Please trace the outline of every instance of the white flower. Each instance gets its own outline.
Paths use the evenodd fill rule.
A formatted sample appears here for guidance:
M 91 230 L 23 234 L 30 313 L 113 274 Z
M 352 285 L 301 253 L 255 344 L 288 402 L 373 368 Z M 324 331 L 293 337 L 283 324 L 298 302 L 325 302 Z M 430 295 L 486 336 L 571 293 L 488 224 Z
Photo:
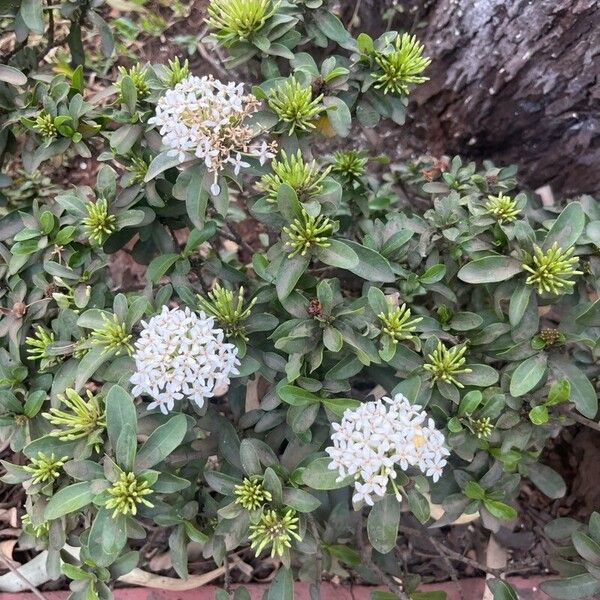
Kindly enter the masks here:
M 353 501 L 356 505 L 363 501 L 371 507 L 374 502 L 373 497 L 384 497 L 389 482 L 398 495 L 394 481 L 397 467 L 403 470 L 415 467 L 435 482 L 441 477 L 449 451 L 444 447 L 445 439 L 442 433 L 435 427 L 435 423 L 419 405 L 413 405 L 400 393 L 391 398 L 385 397 L 380 400 L 364 403 L 354 410 L 348 408 L 344 413 L 341 423 L 333 423 L 332 446 L 325 448 L 331 459 L 329 469 L 339 471 L 338 482 L 350 475 L 355 477 Z
M 237 348 L 232 344 L 224 342 L 223 330 L 214 328 L 214 321 L 202 312 L 198 315 L 187 308 L 183 310 L 176 308 L 170 310 L 164 305 L 162 311 L 147 322 L 142 321 L 143 330 L 135 344 L 136 351 L 133 356 L 136 364 L 136 371 L 130 380 L 134 385 L 132 392 L 134 396 L 147 395 L 153 399 L 148 408 L 159 408 L 165 415 L 174 408 L 174 403 L 187 397 L 201 408 L 206 400 L 214 395 L 217 389 L 229 384 L 229 375 L 238 373 Z
M 210 189 L 213 195 L 220 194 L 220 187 L 217 183 L 217 176 L 227 164 L 232 164 L 236 176 L 251 164 L 242 159 L 243 155 L 257 157 L 262 166 L 267 159 L 275 156 L 276 143 L 263 141 L 260 146 L 254 141 L 260 132 L 249 126 L 247 121 L 249 116 L 258 110 L 260 104 L 253 95 L 244 93 L 243 84 L 231 82 L 226 84 L 211 77 L 188 76 L 160 98 L 154 115 L 148 122 L 157 126 L 170 156 L 177 157 L 178 162 L 183 162 L 193 155 L 203 160 L 207 170 L 215 177 Z

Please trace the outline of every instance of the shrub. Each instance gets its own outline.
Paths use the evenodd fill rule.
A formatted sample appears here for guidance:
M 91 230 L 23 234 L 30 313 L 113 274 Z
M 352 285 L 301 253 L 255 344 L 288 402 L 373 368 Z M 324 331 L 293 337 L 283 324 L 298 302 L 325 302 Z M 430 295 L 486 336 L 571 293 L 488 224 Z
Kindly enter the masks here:
M 0 371 L 0 433 L 23 459 L 5 466 L 4 482 L 25 487 L 25 539 L 48 550 L 48 573 L 72 578 L 73 597 L 109 598 L 109 582 L 136 567 L 148 526 L 167 529 L 174 571 L 186 578 L 188 541 L 200 542 L 204 556 L 222 565 L 227 554 L 243 546 L 276 557 L 282 565 L 269 597 L 291 597 L 291 565 L 317 584 L 323 571 L 342 576 L 361 562 L 403 598 L 419 584 L 390 557 L 398 539 L 401 507 L 405 507 L 423 524 L 431 524 L 431 503 L 443 506 L 438 527 L 475 512 L 491 532 L 516 516 L 515 501 L 523 476 L 552 499 L 566 493 L 561 475 L 539 461 L 545 443 L 567 425 L 596 417 L 600 318 L 600 204 L 587 195 L 559 207 L 542 205 L 538 197 L 517 188 L 516 168 L 429 159 L 391 165 L 354 144 L 359 127 L 402 125 L 410 87 L 424 81 L 428 60 L 416 38 L 390 31 L 375 41 L 363 32 L 355 39 L 321 0 L 291 2 L 212 0 L 207 22 L 216 42 L 228 50 L 234 83 L 195 75 L 180 60 L 119 69 L 114 86 L 93 95 L 86 88 L 79 36 L 82 23 L 99 27 L 110 55 L 110 29 L 88 2 L 65 2 L 45 12 L 71 20 L 70 48 L 77 67 L 65 74 L 39 76 L 36 49 L 21 43 L 1 71 L 2 147 L 33 173 L 51 160 L 95 156 L 100 164 L 93 186 L 79 185 L 47 195 L 13 194 L 0 224 L 2 289 Z M 584 562 L 568 571 L 586 579 L 587 590 L 599 590 L 596 519 L 588 534 L 567 528 Z M 146 268 L 143 288 L 116 288 L 106 267 L 118 251 Z M 20 40 L 45 30 L 40 1 L 16 2 L 14 26 Z M 77 557 L 63 550 L 66 542 L 80 550 Z

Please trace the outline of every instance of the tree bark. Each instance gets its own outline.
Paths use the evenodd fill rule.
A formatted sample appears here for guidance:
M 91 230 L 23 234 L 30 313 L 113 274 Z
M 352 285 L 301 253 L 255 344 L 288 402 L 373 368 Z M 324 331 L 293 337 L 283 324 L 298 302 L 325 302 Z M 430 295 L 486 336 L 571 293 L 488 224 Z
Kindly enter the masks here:
M 596 0 L 421 0 L 420 5 L 405 21 L 424 44 L 432 62 L 426 73 L 431 81 L 417 88 L 411 95 L 413 102 L 409 111 L 409 143 L 413 150 L 426 150 L 436 155 L 455 153 L 478 159 L 488 158 L 499 164 L 516 163 L 525 182 L 533 188 L 549 183 L 555 192 L 565 196 L 600 192 L 600 2 Z

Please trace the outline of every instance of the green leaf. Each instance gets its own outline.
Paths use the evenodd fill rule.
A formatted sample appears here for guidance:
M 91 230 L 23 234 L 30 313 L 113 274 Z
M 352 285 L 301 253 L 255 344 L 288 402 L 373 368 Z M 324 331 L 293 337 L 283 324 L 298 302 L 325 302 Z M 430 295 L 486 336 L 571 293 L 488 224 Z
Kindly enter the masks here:
M 324 329 L 323 335 L 323 343 L 326 348 L 332 352 L 336 353 L 340 351 L 343 345 L 343 338 L 340 332 L 335 327 L 329 326 Z
M 513 373 L 510 382 L 510 394 L 515 397 L 522 396 L 535 388 L 545 375 L 547 367 L 547 356 L 544 352 L 531 357 L 520 363 Z
M 460 269 L 458 273 L 458 278 L 467 283 L 479 284 L 500 282 L 507 280 L 522 271 L 521 262 L 511 257 L 499 256 L 494 255 L 477 259 L 467 264 Z
M 323 399 L 322 404 L 328 409 L 336 416 L 341 418 L 347 409 L 354 409 L 360 406 L 361 402 L 357 400 L 349 398 L 332 398 L 328 399 Z
M 98 566 L 106 567 L 112 564 L 118 557 L 127 541 L 125 519 L 120 515 L 114 518 L 111 511 L 106 509 L 101 509 L 96 516 L 89 533 L 88 549 L 91 557 Z
M 467 393 L 461 400 L 459 406 L 458 412 L 458 416 L 462 416 L 469 415 L 473 414 L 478 407 L 481 403 L 483 399 L 482 393 L 478 390 L 474 390 Z
M 117 443 L 125 425 L 129 425 L 135 434 L 137 426 L 137 420 L 135 406 L 131 397 L 122 387 L 116 385 L 111 387 L 105 401 L 106 411 L 107 431 L 109 439 L 113 448 L 117 448 Z
M 549 415 L 548 410 L 546 405 L 539 405 L 534 407 L 529 411 L 528 415 L 531 422 L 536 425 L 543 425 L 549 421 Z
M 22 86 L 27 84 L 27 76 L 22 73 L 22 72 L 14 67 L 7 65 L 0 65 L 0 80 L 13 85 L 18 86 Z
M 43 4 L 43 0 L 22 0 L 21 4 L 20 13 L 24 23 L 33 32 L 40 34 L 44 33 Z
M 187 430 L 187 420 L 184 414 L 180 414 L 173 417 L 153 431 L 146 441 L 139 450 L 135 463 L 135 468 L 136 472 L 149 469 L 166 458 L 170 454 L 180 445 L 186 434 Z
M 572 535 L 573 544 L 579 555 L 587 561 L 595 565 L 600 566 L 600 544 L 587 535 L 580 531 L 576 531 Z
M 209 197 L 209 192 L 203 188 L 203 173 L 201 169 L 194 168 L 192 172 L 191 178 L 187 186 L 185 196 L 187 213 L 193 225 L 197 228 L 201 230 L 204 226 L 207 205 Z
M 337 470 L 332 470 L 328 468 L 332 460 L 328 457 L 321 457 L 312 461 L 302 472 L 302 481 L 310 488 L 317 490 L 330 490 L 339 489 L 347 486 L 354 480 L 350 475 L 337 483 L 336 479 L 340 476 Z
M 294 586 L 292 573 L 290 569 L 282 567 L 280 568 L 268 589 L 268 590 L 265 596 L 265 600 L 294 600 Z
M 562 498 L 566 492 L 566 485 L 563 479 L 558 473 L 548 466 L 541 464 L 535 464 L 528 470 L 528 476 L 537 488 L 550 498 L 555 499 Z
M 514 519 L 517 515 L 517 511 L 512 507 L 502 502 L 487 498 L 483 500 L 485 508 L 495 517 L 501 519 Z
M 351 36 L 342 23 L 333 13 L 328 10 L 319 12 L 318 18 L 315 19 L 315 23 L 320 31 L 328 38 L 336 42 L 344 47 L 352 41 Z
M 529 303 L 530 296 L 532 292 L 531 286 L 523 285 L 519 285 L 515 289 L 510 298 L 509 311 L 509 321 L 512 327 L 516 327 L 521 322 Z
M 377 282 L 391 282 L 395 281 L 395 276 L 387 259 L 375 251 L 356 242 L 348 240 L 344 240 L 344 244 L 350 247 L 357 254 L 359 261 L 357 266 L 347 269 L 368 281 Z
M 297 386 L 291 385 L 282 385 L 276 389 L 277 396 L 283 401 L 293 406 L 301 406 L 320 402 L 321 398 L 315 394 Z
M 89 482 L 81 482 L 70 485 L 59 490 L 50 498 L 44 512 L 44 518 L 47 520 L 53 520 L 80 509 L 86 506 L 92 502 L 93 496 Z
M 146 276 L 147 280 L 153 283 L 157 283 L 163 275 L 165 275 L 176 262 L 180 258 L 180 254 L 163 254 L 165 255 L 160 255 L 153 259 L 146 271 Z
M 387 554 L 395 547 L 398 533 L 398 528 L 400 516 L 400 504 L 394 496 L 388 495 L 374 505 L 370 510 L 367 521 L 367 532 L 369 541 L 377 551 L 383 554 Z
M 307 255 L 303 256 L 297 255 L 292 258 L 285 257 L 282 261 L 279 268 L 276 280 L 276 287 L 278 298 L 281 300 L 285 299 L 294 289 L 298 281 L 310 263 L 310 257 Z
M 285 183 L 283 183 L 279 188 L 277 195 L 277 203 L 279 210 L 284 218 L 289 222 L 293 221 L 297 218 L 301 218 L 302 214 L 302 206 L 298 199 L 296 192 L 292 187 Z
M 167 151 L 160 153 L 153 159 L 148 168 L 144 181 L 148 182 L 155 178 L 163 172 L 180 164 L 179 158 L 176 156 L 169 156 Z
M 464 490 L 465 495 L 469 498 L 477 500 L 483 500 L 485 497 L 485 491 L 476 481 L 470 481 L 466 483 Z
M 558 379 L 564 379 L 570 382 L 570 398 L 580 413 L 590 419 L 594 419 L 598 411 L 598 399 L 594 387 L 586 376 L 578 367 L 573 364 L 572 360 L 562 356 L 553 356 L 550 362 L 550 366 L 554 376 Z
M 547 251 L 555 242 L 562 250 L 566 250 L 575 244 L 579 239 L 584 231 L 585 223 L 585 216 L 580 202 L 569 202 L 554 222 L 543 243 L 543 250 Z
M 600 593 L 600 582 L 591 575 L 584 574 L 559 580 L 544 581 L 540 583 L 540 588 L 554 600 L 578 600 L 586 598 L 591 598 Z
M 101 347 L 94 347 L 87 351 L 87 352 L 77 366 L 77 372 L 74 385 L 75 389 L 81 390 L 83 387 L 102 365 L 110 360 L 114 357 L 114 353 Z
M 501 579 L 490 579 L 486 582 L 493 595 L 493 600 L 519 600 L 518 596 L 516 592 L 512 586 L 505 581 Z
M 419 278 L 420 282 L 425 285 L 432 284 L 438 282 L 443 279 L 446 273 L 446 266 L 443 264 L 437 264 L 428 268 Z
M 317 509 L 321 504 L 320 500 L 319 500 L 311 494 L 300 489 L 294 488 L 283 488 L 283 503 L 285 506 L 289 506 L 301 513 L 309 513 Z
M 259 455 L 251 439 L 243 439 L 240 444 L 240 461 L 245 473 L 249 476 L 262 474 L 262 469 Z
M 430 516 L 430 504 L 426 497 L 414 488 L 410 488 L 407 492 L 408 505 L 410 510 L 417 519 L 423 524 L 429 520 Z
M 456 376 L 458 380 L 465 385 L 468 385 L 480 387 L 488 387 L 495 384 L 499 378 L 498 372 L 492 367 L 482 364 L 468 364 L 467 366 L 471 371 L 467 373 L 462 373 Z
M 314 255 L 322 262 L 330 266 L 351 270 L 357 266 L 359 262 L 359 258 L 355 251 L 343 241 L 335 240 L 330 240 L 330 245 L 327 247 L 318 248 Z
M 115 453 L 116 462 L 124 471 L 129 472 L 133 469 L 137 447 L 137 442 L 136 433 L 132 427 L 128 424 L 125 424 L 122 429 L 117 442 Z

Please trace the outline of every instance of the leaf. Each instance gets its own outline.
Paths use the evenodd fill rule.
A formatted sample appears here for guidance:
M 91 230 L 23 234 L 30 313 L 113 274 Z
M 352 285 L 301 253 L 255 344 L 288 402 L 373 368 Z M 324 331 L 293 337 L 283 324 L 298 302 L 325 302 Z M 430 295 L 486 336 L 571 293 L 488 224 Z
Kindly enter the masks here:
M 319 30 L 328 38 L 336 42 L 344 47 L 352 41 L 351 36 L 342 23 L 332 12 L 327 10 L 319 13 L 319 17 L 314 20 Z
M 278 298 L 281 300 L 285 299 L 294 289 L 298 281 L 310 263 L 310 257 L 307 255 L 303 256 L 297 255 L 290 259 L 286 257 L 281 261 L 276 280 L 276 287 Z
M 92 502 L 93 496 L 89 482 L 81 482 L 70 485 L 59 490 L 50 498 L 44 512 L 44 518 L 47 520 L 53 520 L 80 509 L 86 506 Z
M 560 356 L 553 356 L 550 362 L 550 366 L 556 379 L 564 379 L 570 382 L 570 399 L 575 405 L 578 411 L 587 418 L 594 419 L 598 411 L 598 398 L 593 386 L 584 373 L 567 358 Z
M 376 503 L 370 510 L 367 521 L 367 529 L 368 539 L 376 550 L 383 554 L 387 554 L 395 547 L 398 533 L 398 528 L 400 516 L 400 504 L 394 496 L 387 495 L 380 501 Z
M 541 464 L 535 464 L 529 469 L 528 476 L 535 486 L 546 495 L 550 498 L 555 499 L 562 498 L 566 492 L 566 485 L 563 479 L 558 473 L 548 466 Z
M 0 80 L 13 85 L 18 86 L 22 86 L 27 84 L 27 76 L 19 70 L 14 67 L 7 65 L 0 65 Z
M 144 181 L 147 183 L 165 171 L 180 164 L 178 156 L 169 156 L 167 151 L 160 153 L 153 159 L 148 168 Z
M 262 469 L 259 455 L 253 444 L 253 440 L 249 439 L 244 439 L 240 444 L 240 461 L 245 473 L 249 476 L 262 474 Z
M 429 520 L 430 516 L 430 504 L 426 497 L 414 488 L 412 488 L 407 491 L 407 497 L 409 508 L 415 517 L 423 524 Z
M 294 488 L 283 488 L 283 504 L 291 507 L 301 513 L 309 513 L 317 509 L 321 504 L 320 500 L 319 500 L 311 494 L 300 489 Z
M 181 256 L 178 254 L 163 254 L 165 255 L 160 255 L 153 259 L 151 263 L 148 265 L 146 273 L 146 278 L 153 283 L 157 283 L 163 275 L 165 275 L 169 270 L 177 261 Z
M 336 480 L 339 476 L 338 470 L 332 470 L 328 468 L 332 460 L 328 457 L 321 457 L 312 461 L 302 472 L 302 480 L 305 485 L 315 490 L 329 490 L 340 489 L 347 486 L 352 482 L 353 478 L 349 476 L 338 482 Z
M 510 382 L 510 394 L 515 397 L 522 396 L 535 388 L 542 379 L 546 372 L 547 366 L 547 356 L 544 352 L 531 357 L 520 363 L 513 373 Z
M 579 555 L 587 561 L 598 566 L 600 565 L 600 544 L 587 535 L 580 531 L 576 531 L 572 535 L 573 544 Z
M 137 471 L 149 469 L 166 458 L 170 454 L 182 443 L 187 431 L 187 420 L 184 414 L 180 414 L 173 417 L 153 431 L 146 441 L 139 450 L 135 463 L 135 470 Z
M 331 240 L 329 246 L 320 248 L 315 253 L 316 257 L 322 262 L 330 266 L 351 270 L 359 264 L 359 256 L 347 244 L 342 241 L 336 240 Z
M 333 398 L 329 399 L 323 399 L 322 404 L 333 413 L 337 417 L 341 418 L 347 409 L 354 409 L 360 406 L 361 402 L 357 400 L 349 398 Z
M 293 406 L 302 406 L 317 402 L 320 402 L 321 398 L 313 393 L 293 385 L 284 385 L 277 388 L 276 392 L 278 397 L 285 402 Z
M 117 558 L 121 552 L 127 540 L 125 520 L 120 514 L 117 518 L 113 518 L 112 511 L 105 509 L 101 509 L 96 516 L 89 532 L 88 550 L 94 562 L 99 566 L 106 567 L 112 564 Z
M 477 259 L 467 264 L 460 269 L 458 273 L 458 278 L 467 283 L 479 284 L 488 283 L 494 283 L 507 280 L 522 271 L 521 263 L 516 259 L 509 257 L 493 255 Z
M 512 586 L 505 581 L 501 579 L 490 579 L 486 582 L 489 588 L 493 595 L 493 600 L 519 600 L 518 596 L 516 592 Z
M 509 321 L 512 327 L 516 327 L 520 322 L 528 306 L 530 297 L 532 290 L 531 286 L 523 285 L 519 285 L 511 295 L 509 307 Z
M 292 573 L 290 569 L 282 567 L 280 567 L 267 592 L 264 600 L 294 600 L 294 586 Z
M 591 575 L 587 574 L 583 574 L 559 580 L 542 581 L 540 584 L 541 589 L 555 600 L 576 600 L 593 597 L 600 592 L 600 582 Z
M 105 401 L 106 409 L 107 433 L 113 449 L 116 449 L 119 438 L 125 426 L 129 425 L 135 433 L 137 426 L 137 420 L 135 406 L 132 398 L 128 392 L 118 385 L 113 385 L 109 391 Z
M 462 384 L 482 387 L 488 387 L 495 384 L 498 380 L 499 376 L 498 372 L 491 366 L 482 364 L 468 364 L 467 366 L 472 372 L 457 374 L 457 378 Z
M 203 173 L 201 169 L 195 168 L 192 173 L 191 178 L 187 186 L 185 197 L 186 201 L 186 211 L 193 225 L 197 228 L 201 230 L 204 226 L 206 211 L 209 195 L 208 191 L 204 189 L 203 182 Z
M 548 410 L 546 405 L 539 405 L 534 407 L 529 411 L 528 415 L 531 422 L 536 425 L 543 425 L 549 421 L 549 415 Z
M 356 242 L 348 240 L 344 240 L 344 244 L 350 247 L 357 254 L 359 261 L 357 266 L 347 269 L 368 281 L 389 283 L 395 281 L 395 275 L 391 268 L 389 261 L 375 251 L 368 248 Z
M 542 248 L 546 251 L 555 243 L 564 251 L 574 245 L 582 235 L 585 225 L 585 216 L 580 202 L 569 202 L 554 222 L 544 241 Z
M 43 4 L 43 0 L 22 0 L 21 4 L 20 13 L 24 23 L 33 32 L 40 34 L 44 34 Z
M 99 347 L 94 347 L 87 352 L 77 366 L 77 373 L 75 381 L 75 389 L 80 390 L 104 363 L 112 359 L 114 354 L 112 351 L 106 351 L 105 348 Z
M 501 519 L 514 519 L 517 515 L 517 511 L 512 507 L 502 502 L 487 498 L 483 500 L 485 508 L 495 517 Z

